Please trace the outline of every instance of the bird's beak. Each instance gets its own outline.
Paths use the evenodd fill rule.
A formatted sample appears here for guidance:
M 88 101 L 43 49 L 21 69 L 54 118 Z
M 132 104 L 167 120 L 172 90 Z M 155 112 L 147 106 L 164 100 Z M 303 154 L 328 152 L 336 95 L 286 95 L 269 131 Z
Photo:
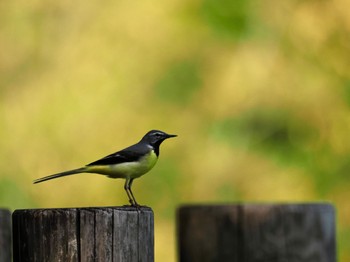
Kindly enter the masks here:
M 166 138 L 178 137 L 176 136 L 178 135 L 169 134 L 168 133 Z

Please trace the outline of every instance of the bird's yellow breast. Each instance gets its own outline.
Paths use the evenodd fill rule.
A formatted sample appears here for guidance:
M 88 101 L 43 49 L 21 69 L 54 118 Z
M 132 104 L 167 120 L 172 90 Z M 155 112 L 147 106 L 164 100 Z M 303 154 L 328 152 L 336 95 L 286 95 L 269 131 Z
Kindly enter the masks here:
M 113 165 L 103 165 L 89 166 L 86 172 L 92 173 L 96 173 L 106 175 L 112 178 L 135 178 L 139 177 L 143 175 L 152 169 L 156 163 L 158 158 L 154 151 L 152 149 L 150 152 L 140 159 L 138 161 L 121 163 Z

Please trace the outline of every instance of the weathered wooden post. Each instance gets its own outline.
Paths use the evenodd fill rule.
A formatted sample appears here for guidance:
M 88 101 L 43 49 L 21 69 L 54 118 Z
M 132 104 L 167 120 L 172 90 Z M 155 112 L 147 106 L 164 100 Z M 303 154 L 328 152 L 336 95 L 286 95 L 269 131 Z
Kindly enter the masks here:
M 239 204 L 237 205 L 223 205 L 183 206 L 178 209 L 178 236 L 179 258 L 180 262 L 224 262 L 228 261 L 234 262 L 336 262 L 335 229 L 335 212 L 333 206 L 329 204 L 286 204 L 282 205 L 264 204 Z
M 0 261 L 3 262 L 10 262 L 11 260 L 11 214 L 9 210 L 5 209 L 0 209 Z
M 132 262 L 154 262 L 154 220 L 152 208 L 142 207 L 138 209 L 131 207 L 99 207 L 97 208 L 81 208 L 16 210 L 13 214 L 13 244 L 14 262 L 25 261 L 107 261 L 121 262 L 125 261 Z

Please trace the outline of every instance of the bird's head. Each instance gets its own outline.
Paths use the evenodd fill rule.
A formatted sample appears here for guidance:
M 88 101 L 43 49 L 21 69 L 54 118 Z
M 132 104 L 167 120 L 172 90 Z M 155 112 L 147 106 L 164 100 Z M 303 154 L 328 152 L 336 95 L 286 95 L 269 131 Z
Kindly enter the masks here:
M 149 144 L 154 147 L 156 147 L 160 145 L 164 140 L 172 137 L 176 137 L 178 135 L 171 135 L 159 130 L 151 130 L 143 137 L 141 141 Z

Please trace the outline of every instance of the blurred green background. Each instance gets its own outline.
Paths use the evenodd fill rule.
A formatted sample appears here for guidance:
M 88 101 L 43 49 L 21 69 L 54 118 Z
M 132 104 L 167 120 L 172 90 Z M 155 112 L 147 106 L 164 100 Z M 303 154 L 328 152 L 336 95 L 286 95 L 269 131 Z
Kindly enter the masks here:
M 163 144 L 159 163 L 149 174 L 135 181 L 133 188 L 139 202 L 151 206 L 155 211 L 156 261 L 175 261 L 175 209 L 180 203 L 199 202 L 279 202 L 330 201 L 337 207 L 337 232 L 339 261 L 350 261 L 350 192 L 350 12 L 346 0 L 290 0 L 280 1 L 226 0 L 104 1 L 30 1 L 16 0 L 0 2 L 0 170 L 0 206 L 11 208 L 66 207 L 122 205 L 127 203 L 122 180 L 112 180 L 96 175 L 79 175 L 38 185 L 31 184 L 33 179 L 61 171 L 81 166 L 138 141 L 148 130 L 157 128 L 180 136 Z

